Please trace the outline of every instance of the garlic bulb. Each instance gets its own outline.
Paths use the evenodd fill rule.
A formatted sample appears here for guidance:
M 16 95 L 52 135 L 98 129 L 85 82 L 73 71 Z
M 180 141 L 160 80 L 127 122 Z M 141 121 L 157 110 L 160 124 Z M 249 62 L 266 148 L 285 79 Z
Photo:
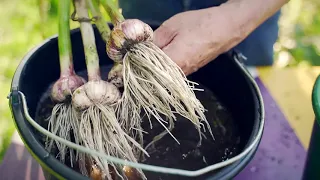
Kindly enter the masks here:
M 84 87 L 87 95 L 89 99 L 95 103 L 101 103 L 112 104 L 116 102 L 117 102 L 120 97 L 120 93 L 116 86 L 115 86 L 112 84 L 111 83 L 100 80 L 98 81 L 89 81 Z
M 108 81 L 113 84 L 117 87 L 119 87 L 117 88 L 123 87 L 123 78 L 122 74 L 123 66 L 121 63 L 116 63 L 112 68 L 108 74 Z
M 66 100 L 68 96 L 69 96 L 79 87 L 85 83 L 85 81 L 82 77 L 78 76 L 75 74 L 68 76 L 63 76 L 57 81 L 55 83 L 52 88 L 51 95 L 52 100 L 56 101 L 57 102 L 62 102 Z
M 103 80 L 98 80 L 96 81 L 90 81 L 77 89 L 73 94 L 72 101 L 73 106 L 78 110 L 82 110 L 86 109 L 90 106 L 96 104 L 107 104 L 109 105 L 115 103 L 119 100 L 121 96 L 120 92 L 116 86 L 108 82 L 102 81 Z
M 88 97 L 84 89 L 84 86 L 82 86 L 80 87 L 74 91 L 72 98 L 72 105 L 73 105 L 75 109 L 80 110 L 78 111 L 84 110 L 93 105 L 93 101 L 92 103 L 91 101 Z
M 90 178 L 93 180 L 103 180 L 101 169 L 96 165 L 92 165 L 90 174 Z
M 151 27 L 147 24 L 137 19 L 129 19 L 122 22 L 115 26 L 110 35 L 110 38 L 107 44 L 107 53 L 110 58 L 116 62 L 121 62 L 126 52 L 135 44 L 141 42 L 148 41 L 152 41 L 153 37 L 153 31 Z

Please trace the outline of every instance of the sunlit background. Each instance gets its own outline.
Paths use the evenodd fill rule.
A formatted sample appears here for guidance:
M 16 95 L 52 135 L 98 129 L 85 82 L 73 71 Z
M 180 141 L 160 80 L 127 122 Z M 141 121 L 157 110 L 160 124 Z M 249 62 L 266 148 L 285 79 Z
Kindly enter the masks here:
M 9 92 L 11 79 L 18 64 L 27 51 L 48 37 L 57 33 L 57 0 L 0 0 L 0 13 L 1 11 L 0 21 L 0 93 L 0 163 L 10 143 L 14 128 L 10 111 L 6 98 Z M 282 16 L 280 22 L 280 36 L 278 41 L 274 47 L 275 51 L 275 66 L 282 68 L 290 66 L 301 66 L 320 65 L 320 0 L 292 0 L 282 9 Z M 72 28 L 76 28 L 77 23 L 71 23 Z

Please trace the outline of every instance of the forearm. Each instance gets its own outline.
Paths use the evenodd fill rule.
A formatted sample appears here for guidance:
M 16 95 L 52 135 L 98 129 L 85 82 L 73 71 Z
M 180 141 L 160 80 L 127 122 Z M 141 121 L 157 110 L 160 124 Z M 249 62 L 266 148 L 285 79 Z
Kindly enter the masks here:
M 229 0 L 228 2 L 222 5 L 221 4 L 221 8 L 225 8 L 225 10 L 229 12 L 230 16 L 229 17 L 231 22 L 236 24 L 242 34 L 242 36 L 246 36 L 249 34 L 260 25 L 279 10 L 280 10 L 282 6 L 288 2 L 290 1 L 288 0 Z

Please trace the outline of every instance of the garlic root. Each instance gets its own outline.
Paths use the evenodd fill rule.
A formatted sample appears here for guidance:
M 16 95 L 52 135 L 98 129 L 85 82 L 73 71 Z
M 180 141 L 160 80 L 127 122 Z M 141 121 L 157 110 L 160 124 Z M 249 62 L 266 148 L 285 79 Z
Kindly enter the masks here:
M 138 127 L 137 126 L 140 122 L 140 112 L 142 108 L 147 115 L 155 117 L 158 121 L 173 138 L 179 143 L 164 124 L 169 122 L 169 128 L 175 121 L 166 121 L 160 116 L 163 115 L 170 119 L 176 120 L 176 113 L 190 120 L 198 130 L 199 134 L 199 146 L 202 140 L 201 129 L 205 122 L 213 138 L 213 134 L 204 114 L 205 109 L 193 91 L 197 83 L 188 80 L 179 66 L 172 61 L 161 49 L 152 43 L 153 32 L 150 26 L 139 20 L 135 19 L 129 19 L 117 24 L 111 33 L 110 40 L 107 44 L 107 52 L 110 58 L 117 62 L 121 62 L 123 66 L 122 74 L 124 91 L 118 109 L 120 116 L 119 118 L 132 124 L 128 126 L 135 132 Z

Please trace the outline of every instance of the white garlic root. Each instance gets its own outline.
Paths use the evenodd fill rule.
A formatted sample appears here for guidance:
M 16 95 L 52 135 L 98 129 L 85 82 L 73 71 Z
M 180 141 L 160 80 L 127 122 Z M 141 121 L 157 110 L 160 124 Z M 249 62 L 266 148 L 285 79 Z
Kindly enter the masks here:
M 48 128 L 50 132 L 69 141 L 71 141 L 71 137 L 74 137 L 74 140 L 76 144 L 80 144 L 80 142 L 78 134 L 77 134 L 79 130 L 79 122 L 77 118 L 76 112 L 75 112 L 70 104 L 62 103 L 58 103 L 60 104 L 55 105 L 52 111 L 52 115 L 49 118 Z M 68 151 L 69 149 L 69 155 L 71 163 L 71 167 L 73 167 L 73 162 L 75 162 L 79 160 L 79 156 L 77 151 L 73 151 L 75 150 L 69 148 L 65 145 L 57 141 L 47 138 L 46 144 L 45 147 L 50 153 L 52 148 L 54 141 L 59 151 L 58 155 L 61 162 L 65 163 L 65 159 Z
M 110 83 L 100 80 L 96 81 L 90 81 L 75 91 L 73 97 L 73 105 L 79 113 L 80 120 L 79 136 L 84 146 L 105 153 L 105 154 L 135 162 L 138 162 L 135 154 L 135 150 L 138 149 L 148 155 L 148 153 L 131 137 L 123 130 L 117 119 L 113 105 L 115 105 L 120 98 L 120 93 L 116 86 Z M 99 168 L 101 168 L 107 179 L 111 179 L 111 176 L 109 172 L 109 165 L 115 168 L 116 173 L 120 176 L 123 176 L 122 165 L 113 164 L 112 162 L 107 162 L 103 159 L 98 157 L 94 157 L 94 160 Z M 87 106 L 83 106 L 83 98 L 87 102 L 91 102 Z M 144 177 L 144 173 L 140 170 L 141 177 Z M 82 164 L 80 166 L 84 167 L 86 165 Z M 82 170 L 82 173 L 87 173 Z
M 123 66 L 122 74 L 124 91 L 121 99 L 121 103 L 118 108 L 120 118 L 131 124 L 129 126 L 132 131 L 143 131 L 138 124 L 141 123 L 140 114 L 141 108 L 146 113 L 148 117 L 152 116 L 156 118 L 169 134 L 179 143 L 171 133 L 165 124 L 170 123 L 169 127 L 173 127 L 174 121 L 167 121 L 161 118 L 161 114 L 170 119 L 176 120 L 176 113 L 190 120 L 198 130 L 199 134 L 199 146 L 202 138 L 201 127 L 205 123 L 213 138 L 210 126 L 204 114 L 205 110 L 203 106 L 196 96 L 193 90 L 197 90 L 195 87 L 197 83 L 188 80 L 179 66 L 170 59 L 162 50 L 152 43 L 153 33 L 151 27 L 139 20 L 135 19 L 129 19 L 117 24 L 111 33 L 110 40 L 107 45 L 107 50 L 108 56 L 116 62 L 121 62 Z
M 152 141 L 146 145 L 145 150 L 146 150 L 151 146 L 153 146 L 153 148 L 155 148 L 154 146 L 156 142 L 160 140 L 166 135 L 167 135 L 169 130 L 169 132 L 172 131 L 174 128 L 174 123 L 172 119 L 169 119 L 169 123 L 168 131 L 163 131 L 163 132 L 158 135 L 154 137 Z
M 76 75 L 73 70 L 69 69 L 66 74 L 62 74 L 58 81 L 56 81 L 52 88 L 51 93 L 51 99 L 56 103 L 53 108 L 51 114 L 47 119 L 48 123 L 48 130 L 52 133 L 60 137 L 71 141 L 71 137 L 75 137 L 75 143 L 79 144 L 77 133 L 78 131 L 78 120 L 72 106 L 71 101 L 71 95 L 74 90 L 84 84 L 85 80 L 79 76 Z M 54 141 L 53 139 L 46 138 L 46 143 L 51 145 L 46 146 L 46 148 L 50 153 L 54 142 L 59 151 L 60 160 L 64 163 L 66 154 L 69 149 L 70 153 L 70 162 L 73 167 L 73 161 L 76 161 L 78 157 L 78 152 L 74 158 L 74 150 L 70 149 L 63 144 L 58 141 Z

